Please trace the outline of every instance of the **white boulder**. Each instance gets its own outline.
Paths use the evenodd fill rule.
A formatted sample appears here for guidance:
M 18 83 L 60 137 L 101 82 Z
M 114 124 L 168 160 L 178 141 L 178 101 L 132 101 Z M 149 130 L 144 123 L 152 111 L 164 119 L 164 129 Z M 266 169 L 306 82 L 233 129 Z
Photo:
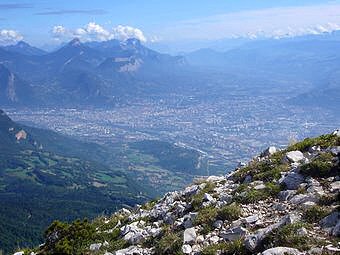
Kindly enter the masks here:
M 297 249 L 286 247 L 276 247 L 268 249 L 263 252 L 262 251 L 262 255 L 287 255 L 285 254 L 294 255 L 300 255 L 301 253 Z
M 184 243 L 185 244 L 192 244 L 196 242 L 196 236 L 197 238 L 196 232 L 194 227 L 186 229 L 185 230 L 183 235 Z
M 292 163 L 297 163 L 302 161 L 306 159 L 305 158 L 302 152 L 300 151 L 289 151 L 291 152 L 287 152 L 285 157 L 286 157 L 287 160 Z
M 182 252 L 185 254 L 190 254 L 192 251 L 192 247 L 190 245 L 186 244 L 182 246 Z

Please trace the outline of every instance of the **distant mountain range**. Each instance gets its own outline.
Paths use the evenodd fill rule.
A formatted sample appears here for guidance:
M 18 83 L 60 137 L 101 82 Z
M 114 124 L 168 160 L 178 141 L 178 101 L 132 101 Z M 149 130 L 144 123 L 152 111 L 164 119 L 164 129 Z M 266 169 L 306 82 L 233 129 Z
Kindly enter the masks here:
M 33 102 L 38 105 L 98 105 L 102 106 L 114 104 L 117 97 L 127 94 L 137 94 L 144 91 L 147 87 L 164 86 L 163 77 L 178 73 L 185 64 L 184 58 L 162 54 L 145 47 L 136 39 L 129 39 L 123 42 L 115 40 L 103 42 L 82 43 L 76 38 L 56 51 L 49 53 L 44 52 L 23 42 L 10 46 L 0 48 L 0 62 L 14 78 L 1 83 L 0 98 L 0 105 L 6 105 L 10 103 L 19 104 L 29 104 Z M 21 90 L 30 91 L 30 93 L 25 93 L 25 99 L 19 96 Z M 21 81 L 19 86 L 11 81 Z M 1 70 L 2 74 L 6 72 Z M 11 92 L 7 93 L 9 88 Z
M 202 49 L 185 55 L 188 63 L 194 66 L 208 68 L 232 73 L 236 73 L 251 77 L 253 75 L 260 76 L 271 79 L 273 81 L 286 79 L 293 83 L 305 83 L 310 84 L 311 90 L 307 87 L 304 95 L 291 95 L 292 99 L 288 102 L 293 103 L 335 108 L 333 107 L 340 107 L 340 74 L 339 70 L 340 64 L 340 33 L 335 33 L 331 34 L 326 34 L 283 39 L 277 40 L 259 40 L 246 43 L 236 48 L 224 52 L 220 52 L 210 49 Z
M 21 54 L 29 56 L 39 56 L 47 54 L 47 52 L 43 50 L 36 47 L 34 47 L 23 41 L 20 41 L 14 45 L 3 46 L 2 48 L 10 52 L 18 53 Z
M 184 91 L 204 90 L 220 83 L 221 77 L 216 77 L 216 72 L 224 73 L 225 85 L 229 82 L 228 77 L 237 76 L 244 80 L 243 86 L 251 89 L 252 78 L 256 77 L 258 81 L 263 80 L 270 80 L 275 87 L 275 81 L 288 80 L 291 87 L 309 85 L 304 91 L 303 100 L 310 105 L 322 105 L 328 107 L 328 103 L 324 98 L 331 88 L 335 102 L 340 96 L 338 86 L 340 59 L 340 33 L 336 32 L 330 34 L 314 35 L 280 39 L 238 40 L 224 52 L 220 52 L 213 49 L 206 48 L 180 56 L 174 56 L 163 54 L 146 47 L 138 39 L 129 39 L 125 41 L 112 40 L 101 42 L 89 42 L 83 43 L 76 38 L 53 52 L 45 52 L 22 42 L 15 45 L 0 48 L 0 105 L 7 106 L 41 106 L 86 107 L 90 106 L 101 107 L 110 107 L 120 103 L 128 97 L 145 96 L 152 94 L 185 93 Z M 288 101 L 291 103 L 300 102 L 298 93 L 290 96 L 298 98 Z M 336 101 L 335 106 L 340 105 Z

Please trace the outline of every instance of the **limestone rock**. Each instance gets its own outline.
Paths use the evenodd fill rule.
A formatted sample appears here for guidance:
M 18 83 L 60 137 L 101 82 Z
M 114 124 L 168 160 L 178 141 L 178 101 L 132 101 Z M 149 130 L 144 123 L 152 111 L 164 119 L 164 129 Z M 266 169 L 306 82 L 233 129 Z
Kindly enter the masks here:
M 286 247 L 276 247 L 274 248 L 268 249 L 263 252 L 262 251 L 262 255 L 300 255 L 301 253 L 297 249 Z
M 285 225 L 294 223 L 298 221 L 299 217 L 293 214 L 289 214 L 281 218 L 279 222 L 271 225 L 265 228 L 257 230 L 255 233 L 247 236 L 246 237 L 244 242 L 245 246 L 249 251 L 254 252 L 257 248 L 267 236 L 275 230 Z
M 147 255 L 152 254 L 151 249 L 139 247 L 140 246 L 131 246 L 125 249 L 122 249 L 115 252 L 115 255 Z
M 288 174 L 279 180 L 280 184 L 284 184 L 288 190 L 296 190 L 299 186 L 304 180 L 304 176 L 301 175 L 301 174 L 294 172 L 289 172 Z
M 266 188 L 267 187 L 263 184 L 258 184 L 260 185 L 257 185 L 253 188 L 256 190 L 261 190 Z
M 340 237 L 340 221 L 338 221 L 338 222 L 335 227 L 334 227 L 332 231 L 332 235 L 336 237 Z
M 197 243 L 203 243 L 204 241 L 205 240 L 203 235 L 201 235 L 197 236 L 197 240 L 196 238 Z
M 242 227 L 237 227 L 224 231 L 220 233 L 220 237 L 221 237 L 225 240 L 229 241 L 233 241 L 245 236 L 248 232 L 247 229 L 246 229 Z
M 267 157 L 265 156 L 270 156 L 277 152 L 277 151 L 276 147 L 272 146 L 269 147 L 265 150 L 262 152 L 261 156 Z
M 259 216 L 256 214 L 249 216 L 243 219 L 242 221 L 247 224 L 251 224 L 256 222 L 257 220 L 258 222 Z
M 318 199 L 315 195 L 311 194 L 298 194 L 296 195 L 290 199 L 290 202 L 297 205 L 307 202 L 317 202 L 318 200 Z
M 333 212 L 324 218 L 320 221 L 320 224 L 322 228 L 331 228 L 337 225 L 337 224 L 340 220 L 340 213 L 339 211 L 335 211 Z
M 219 241 L 219 237 L 217 236 L 214 236 L 210 237 L 209 241 L 214 244 L 218 243 Z
M 205 192 L 203 200 L 209 202 L 214 202 L 215 200 L 210 194 L 206 193 Z
M 190 228 L 189 228 L 185 230 L 183 235 L 184 243 L 185 244 L 192 244 L 196 242 L 196 236 L 197 238 L 196 232 L 194 227 Z
M 141 242 L 144 238 L 143 234 L 140 232 L 130 232 L 128 233 L 122 238 L 126 241 L 131 244 L 137 244 Z
M 330 245 L 325 246 L 325 249 L 330 252 L 332 253 L 330 254 L 339 254 L 340 252 L 340 248 L 336 247 L 335 248 L 332 244 L 328 244 Z
M 244 179 L 243 183 L 246 184 L 252 182 L 252 176 L 250 175 L 246 175 L 246 177 Z
M 196 194 L 199 190 L 199 186 L 197 185 L 191 185 L 193 186 L 188 186 L 190 187 L 185 188 L 184 193 L 185 196 L 190 196 Z
M 329 148 L 329 150 L 334 156 L 338 156 L 336 155 L 340 154 L 340 146 L 336 146 Z
M 316 205 L 316 203 L 311 201 L 308 201 L 303 203 L 302 202 L 301 206 L 303 209 L 307 209 L 312 207 Z
M 102 244 L 103 243 L 94 243 L 96 244 L 91 244 L 90 246 L 90 250 L 93 251 L 97 251 L 101 248 Z
M 286 190 L 284 191 L 280 191 L 278 195 L 279 199 L 282 201 L 286 201 L 293 197 L 296 193 L 296 190 Z
M 338 129 L 336 130 L 331 134 L 338 136 L 339 138 L 340 136 L 340 130 Z
M 340 181 L 334 181 L 336 182 L 332 182 L 330 185 L 330 188 L 331 192 L 340 192 Z
M 192 251 L 192 247 L 190 245 L 186 244 L 182 246 L 182 252 L 185 254 L 190 254 Z
M 292 163 L 297 163 L 303 161 L 305 158 L 302 152 L 300 151 L 289 151 L 291 152 L 287 152 L 285 157 L 286 157 L 287 160 Z
M 303 227 L 297 230 L 297 234 L 301 236 L 306 236 L 308 233 L 306 229 L 306 228 Z
M 214 222 L 213 227 L 217 228 L 221 228 L 223 225 L 223 221 L 222 220 L 218 220 Z

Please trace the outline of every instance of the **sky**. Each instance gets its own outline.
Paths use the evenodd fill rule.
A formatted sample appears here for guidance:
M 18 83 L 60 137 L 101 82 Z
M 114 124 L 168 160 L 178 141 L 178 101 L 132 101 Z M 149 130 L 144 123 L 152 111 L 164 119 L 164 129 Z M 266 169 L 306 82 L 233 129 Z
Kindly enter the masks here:
M 24 40 L 36 46 L 57 45 L 77 37 L 84 41 L 101 41 L 113 39 L 124 40 L 131 37 L 135 37 L 148 44 L 175 44 L 181 42 L 210 41 L 228 38 L 249 38 L 253 39 L 262 37 L 276 38 L 289 37 L 307 34 L 315 34 L 340 30 L 340 0 L 335 1 L 307 0 L 186 0 L 74 0 L 60 0 L 56 1 L 46 0 L 38 0 L 12 1 L 0 0 L 0 45 L 13 44 L 20 40 Z

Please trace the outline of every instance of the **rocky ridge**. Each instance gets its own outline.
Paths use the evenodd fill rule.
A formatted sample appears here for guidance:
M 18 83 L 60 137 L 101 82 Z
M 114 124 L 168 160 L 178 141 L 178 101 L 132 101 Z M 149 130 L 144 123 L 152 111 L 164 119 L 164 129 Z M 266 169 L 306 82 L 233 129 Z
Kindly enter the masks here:
M 225 176 L 213 176 L 195 181 L 195 183 L 181 191 L 170 192 L 160 199 L 132 209 L 122 209 L 110 217 L 103 216 L 91 221 L 77 221 L 70 224 L 54 222 L 46 232 L 46 242 L 36 249 L 23 251 L 15 254 L 100 254 L 111 255 L 188 254 L 192 255 L 221 254 L 260 254 L 264 255 L 305 254 L 340 254 L 340 212 L 339 208 L 340 174 L 340 130 L 335 132 L 315 138 L 308 138 L 283 150 L 270 147 L 245 165 Z

